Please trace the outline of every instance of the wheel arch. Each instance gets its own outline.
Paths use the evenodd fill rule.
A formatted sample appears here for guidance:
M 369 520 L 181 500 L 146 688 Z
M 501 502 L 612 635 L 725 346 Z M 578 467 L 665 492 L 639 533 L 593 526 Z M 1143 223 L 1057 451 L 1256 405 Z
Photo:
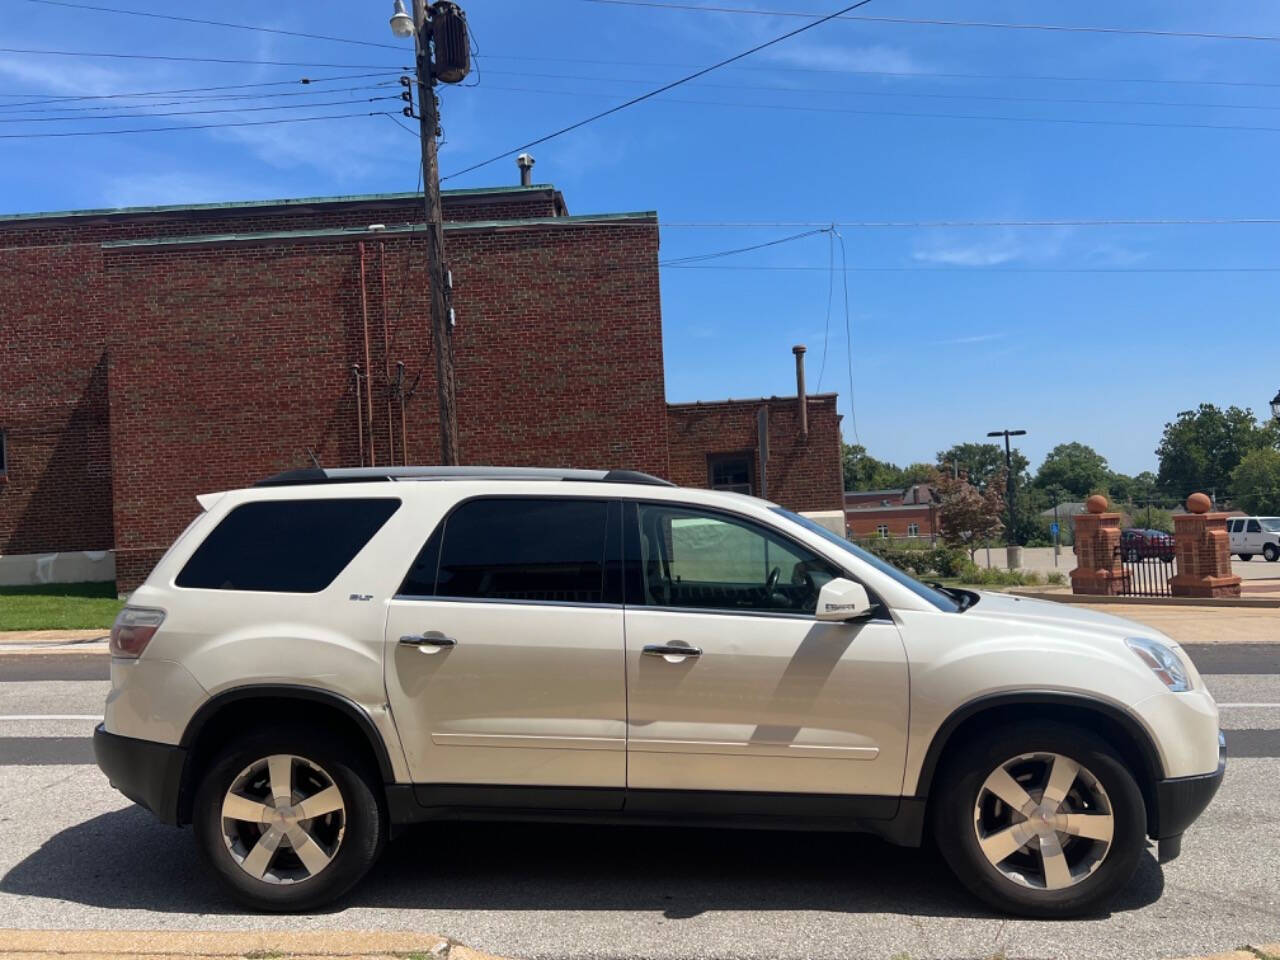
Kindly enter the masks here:
M 1101 735 L 1116 749 L 1134 774 L 1142 793 L 1150 824 L 1154 824 L 1157 807 L 1156 783 L 1164 778 L 1163 763 L 1154 741 L 1138 719 L 1115 705 L 1084 695 L 1055 692 L 1028 691 L 985 696 L 964 704 L 947 717 L 933 736 L 921 766 L 914 795 L 918 799 L 927 801 L 938 768 L 949 747 L 1001 725 L 1028 719 L 1053 720 L 1078 725 Z
M 179 744 L 186 752 L 178 798 L 178 824 L 190 823 L 197 774 L 224 736 L 248 726 L 257 717 L 256 711 L 267 705 L 287 701 L 299 708 L 292 719 L 301 719 L 338 734 L 350 736 L 354 741 L 367 747 L 367 756 L 384 784 L 394 783 L 395 777 L 387 747 L 369 715 L 354 700 L 335 692 L 301 685 L 279 684 L 255 684 L 222 692 L 204 703 L 187 724 Z

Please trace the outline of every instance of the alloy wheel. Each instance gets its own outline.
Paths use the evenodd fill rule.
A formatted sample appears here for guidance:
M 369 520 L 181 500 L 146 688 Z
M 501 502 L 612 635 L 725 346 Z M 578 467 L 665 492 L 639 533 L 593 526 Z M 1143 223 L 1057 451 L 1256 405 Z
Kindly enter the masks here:
M 249 875 L 264 882 L 281 884 L 296 883 L 310 879 L 330 865 L 342 841 L 346 824 L 346 812 L 340 791 L 332 779 L 321 767 L 302 757 L 278 753 L 255 761 L 240 772 L 226 791 L 221 810 L 223 840 L 234 861 Z
M 1112 806 L 1103 785 L 1088 769 L 1068 757 L 1054 753 L 1030 753 L 1011 758 L 992 771 L 980 788 L 974 810 L 974 828 L 980 849 L 989 863 L 1010 881 L 1032 889 L 1059 890 L 1083 882 L 1102 864 L 1111 846 L 1115 826 Z

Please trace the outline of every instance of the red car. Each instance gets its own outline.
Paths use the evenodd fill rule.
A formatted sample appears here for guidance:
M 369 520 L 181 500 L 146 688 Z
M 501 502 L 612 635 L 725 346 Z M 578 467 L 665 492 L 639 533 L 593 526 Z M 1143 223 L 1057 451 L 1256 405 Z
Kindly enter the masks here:
M 1175 552 L 1175 541 L 1172 535 L 1159 530 L 1138 528 L 1129 528 L 1122 531 L 1121 544 L 1123 558 L 1129 562 L 1136 562 L 1142 559 L 1157 558 L 1166 564 L 1172 562 Z

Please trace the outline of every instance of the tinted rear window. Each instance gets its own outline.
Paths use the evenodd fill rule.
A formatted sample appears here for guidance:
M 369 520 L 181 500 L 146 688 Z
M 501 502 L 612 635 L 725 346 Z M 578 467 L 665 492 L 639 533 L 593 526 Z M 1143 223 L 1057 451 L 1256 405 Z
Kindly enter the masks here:
M 427 542 L 401 588 L 401 595 L 477 599 L 579 603 L 604 602 L 605 547 L 608 504 L 604 501 L 523 498 L 510 500 L 484 499 L 464 503 Z
M 401 505 L 399 499 L 326 499 L 263 501 L 238 506 L 227 515 L 197 549 L 175 580 L 178 587 L 213 589 L 299 593 L 317 593 L 328 586 Z

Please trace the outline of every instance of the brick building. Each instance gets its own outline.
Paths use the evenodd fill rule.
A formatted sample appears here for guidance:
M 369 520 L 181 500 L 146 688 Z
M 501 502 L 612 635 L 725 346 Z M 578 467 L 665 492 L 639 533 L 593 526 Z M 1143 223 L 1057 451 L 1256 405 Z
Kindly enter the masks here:
M 195 494 L 239 486 L 317 458 L 325 466 L 437 462 L 438 436 L 419 194 L 0 216 L 0 337 L 6 361 L 0 404 L 0 559 L 111 550 L 121 589 L 135 585 L 196 511 Z M 755 454 L 745 485 L 759 493 L 757 409 L 768 408 L 767 494 L 798 510 L 840 509 L 839 423 L 833 395 L 810 397 L 807 437 L 797 429 L 797 398 L 668 405 L 665 399 L 656 213 L 571 216 L 553 186 L 445 191 L 446 245 L 458 321 L 455 336 L 460 442 L 464 463 L 631 467 L 699 486 L 722 485 L 724 455 Z M 398 362 L 416 391 L 403 402 L 394 387 Z
M 934 539 L 939 532 L 938 510 L 940 499 L 936 491 L 928 484 L 915 484 L 904 489 L 864 491 L 845 491 L 844 496 L 846 524 L 849 535 L 857 539 L 880 537 Z

